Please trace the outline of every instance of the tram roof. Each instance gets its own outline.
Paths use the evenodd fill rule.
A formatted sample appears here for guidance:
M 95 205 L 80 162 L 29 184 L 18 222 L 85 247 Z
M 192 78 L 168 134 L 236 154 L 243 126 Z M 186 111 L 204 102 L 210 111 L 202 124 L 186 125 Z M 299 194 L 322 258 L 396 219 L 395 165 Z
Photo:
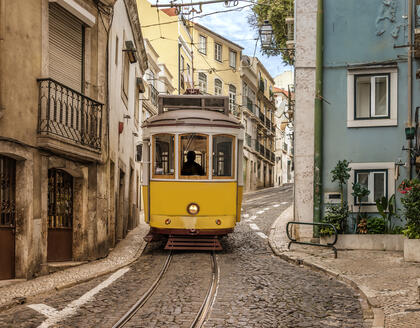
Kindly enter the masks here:
M 169 111 L 150 117 L 143 123 L 142 127 L 147 128 L 162 126 L 177 126 L 181 125 L 204 126 L 213 126 L 231 128 L 241 128 L 242 126 L 240 121 L 231 115 L 226 115 L 220 112 L 207 110 L 200 110 L 185 109 L 179 110 Z
M 169 126 L 184 125 L 207 126 L 214 126 L 232 128 L 241 128 L 241 122 L 233 116 L 229 114 L 229 98 L 225 96 L 197 95 L 159 95 L 158 101 L 159 105 L 158 115 L 153 116 L 149 118 L 144 122 L 142 127 Z

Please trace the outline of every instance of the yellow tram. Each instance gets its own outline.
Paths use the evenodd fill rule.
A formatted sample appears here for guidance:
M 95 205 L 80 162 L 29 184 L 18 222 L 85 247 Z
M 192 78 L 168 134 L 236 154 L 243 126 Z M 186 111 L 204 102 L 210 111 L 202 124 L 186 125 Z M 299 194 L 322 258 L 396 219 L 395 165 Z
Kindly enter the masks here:
M 148 241 L 164 236 L 169 238 L 165 249 L 222 249 L 217 237 L 233 232 L 236 222 L 240 222 L 243 185 L 243 150 L 244 130 L 239 120 L 229 114 L 229 97 L 194 95 L 160 95 L 158 101 L 158 115 L 150 117 L 143 123 L 143 181 L 142 186 L 145 220 L 150 226 L 150 233 L 145 237 Z

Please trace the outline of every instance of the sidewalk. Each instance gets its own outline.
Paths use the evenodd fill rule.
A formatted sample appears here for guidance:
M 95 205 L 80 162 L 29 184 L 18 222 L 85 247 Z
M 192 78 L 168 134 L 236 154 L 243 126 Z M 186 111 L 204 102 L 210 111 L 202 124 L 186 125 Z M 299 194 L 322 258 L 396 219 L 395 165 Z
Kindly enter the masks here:
M 140 256 L 146 244 L 143 238 L 149 230 L 149 226 L 140 217 L 140 224 L 136 228 L 129 232 L 125 239 L 121 240 L 105 259 L 97 260 L 61 271 L 46 275 L 33 279 L 6 286 L 0 288 L 0 311 L 20 304 L 25 303 L 27 298 L 72 286 L 112 272 L 133 262 Z
M 280 216 L 272 226 L 269 238 L 270 245 L 275 253 L 282 258 L 295 264 L 308 266 L 312 269 L 326 273 L 350 285 L 358 291 L 366 302 L 361 301 L 366 322 L 371 322 L 372 327 L 383 327 L 420 328 L 420 263 L 410 263 L 404 262 L 402 252 L 356 250 L 338 251 L 338 258 L 334 259 L 333 250 L 317 247 L 292 244 L 290 252 L 287 250 L 288 240 L 285 230 L 287 222 L 293 220 L 293 205 Z

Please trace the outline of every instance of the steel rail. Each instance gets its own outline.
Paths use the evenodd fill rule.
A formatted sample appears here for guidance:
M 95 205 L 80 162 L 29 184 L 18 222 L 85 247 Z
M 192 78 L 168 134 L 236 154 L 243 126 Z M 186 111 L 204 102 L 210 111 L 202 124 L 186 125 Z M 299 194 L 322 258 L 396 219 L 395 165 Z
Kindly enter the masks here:
M 199 328 L 203 326 L 208 317 L 209 312 L 214 302 L 216 295 L 219 279 L 219 268 L 217 262 L 216 256 L 214 252 L 212 252 L 212 277 L 209 288 L 206 295 L 205 299 L 197 315 L 189 328 Z
M 137 312 L 147 301 L 151 297 L 158 286 L 163 276 L 167 270 L 171 261 L 173 255 L 171 250 L 158 276 L 151 286 L 143 295 L 120 319 L 116 324 L 114 324 L 112 328 L 117 328 L 124 327 L 131 319 Z

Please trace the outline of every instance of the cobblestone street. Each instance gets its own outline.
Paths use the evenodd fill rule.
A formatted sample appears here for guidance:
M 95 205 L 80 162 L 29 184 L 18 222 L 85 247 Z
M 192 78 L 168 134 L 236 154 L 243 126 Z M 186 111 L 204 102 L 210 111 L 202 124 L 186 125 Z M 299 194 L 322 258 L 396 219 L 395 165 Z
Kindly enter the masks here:
M 362 311 L 357 295 L 342 283 L 302 267 L 292 265 L 276 257 L 268 246 L 267 237 L 273 221 L 292 203 L 293 191 L 291 187 L 269 189 L 245 196 L 243 204 L 243 218 L 235 233 L 222 240 L 224 250 L 217 254 L 220 273 L 216 299 L 205 327 L 363 327 Z M 44 304 L 63 314 L 60 320 L 49 327 L 111 327 L 138 299 L 148 289 L 159 273 L 169 253 L 163 250 L 163 243 L 154 243 L 148 246 L 139 260 L 130 266 L 128 271 L 79 307 L 74 301 L 106 280 L 110 275 L 103 277 L 48 295 L 28 300 L 27 304 L 16 307 L 0 314 L 0 327 L 38 327 L 46 319 L 45 315 L 27 306 L 33 304 Z M 156 291 L 127 326 L 132 327 L 189 327 L 201 305 L 206 294 L 211 276 L 211 258 L 207 252 L 175 252 L 169 267 Z M 67 311 L 71 302 L 74 312 Z

